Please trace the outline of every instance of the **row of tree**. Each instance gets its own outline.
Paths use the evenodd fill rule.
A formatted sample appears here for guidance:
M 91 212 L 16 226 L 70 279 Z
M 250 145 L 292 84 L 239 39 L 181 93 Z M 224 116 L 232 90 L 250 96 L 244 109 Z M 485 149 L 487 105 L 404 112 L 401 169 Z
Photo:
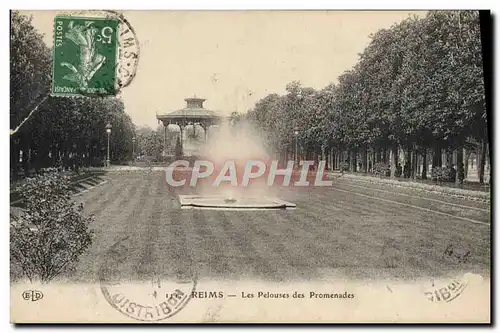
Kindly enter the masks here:
M 285 95 L 271 94 L 260 100 L 247 116 L 266 134 L 269 146 L 286 154 L 285 158 L 293 155 L 296 138 L 300 144 L 303 157 L 316 158 L 327 155 L 329 160 L 336 164 L 348 162 L 351 170 L 356 170 L 360 164 L 362 171 L 368 171 L 370 163 L 384 162 L 390 165 L 391 177 L 396 176 L 399 151 L 404 153 L 410 177 L 416 177 L 417 165 L 450 166 L 452 153 L 455 152 L 456 168 L 463 172 L 463 152 L 474 151 L 477 155 L 480 182 L 483 182 L 485 161 L 488 139 L 480 23 L 478 11 L 432 11 L 422 18 L 412 16 L 387 29 L 382 29 L 371 36 L 371 41 L 360 56 L 356 65 L 338 78 L 338 83 L 329 85 L 321 90 L 303 87 L 297 81 L 287 85 Z M 421 168 L 420 177 L 427 178 L 427 168 Z M 295 138 L 295 128 L 299 132 Z
M 10 125 L 12 129 L 10 143 L 10 154 L 11 176 L 14 179 L 42 168 L 53 167 L 76 168 L 80 166 L 101 165 L 105 163 L 107 152 L 107 141 L 106 126 L 108 122 L 112 126 L 110 138 L 110 157 L 112 162 L 120 163 L 131 159 L 133 146 L 134 126 L 130 118 L 124 111 L 123 102 L 117 98 L 74 98 L 50 96 L 52 61 L 52 53 L 43 40 L 43 36 L 32 25 L 31 18 L 14 11 L 11 14 L 10 71 Z

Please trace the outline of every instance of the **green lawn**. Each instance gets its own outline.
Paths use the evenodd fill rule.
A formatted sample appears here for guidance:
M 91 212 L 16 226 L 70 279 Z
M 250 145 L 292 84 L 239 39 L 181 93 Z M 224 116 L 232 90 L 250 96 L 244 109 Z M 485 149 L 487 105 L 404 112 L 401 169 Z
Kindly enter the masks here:
M 379 187 L 368 188 L 348 180 L 337 180 L 333 187 L 295 190 L 290 188 L 281 190 L 280 198 L 297 204 L 297 210 L 261 211 L 231 211 L 181 210 L 176 193 L 167 187 L 161 173 L 127 172 L 108 174 L 109 182 L 85 193 L 76 200 L 84 202 L 86 212 L 95 215 L 95 239 L 92 247 L 81 259 L 75 271 L 66 277 L 74 281 L 97 281 L 102 264 L 112 262 L 115 274 L 125 279 L 149 279 L 153 276 L 173 276 L 195 271 L 200 278 L 258 279 L 278 281 L 312 279 L 320 279 L 325 276 L 366 279 L 413 279 L 471 272 L 489 276 L 490 256 L 490 215 L 488 205 L 452 199 L 454 206 L 438 201 L 431 201 L 409 195 L 393 187 L 382 193 Z M 454 255 L 463 253 L 470 252 L 466 262 L 460 262 Z M 445 251 L 451 245 L 455 254 L 446 256 Z M 470 209 L 458 205 L 476 207 Z M 444 201 L 443 197 L 433 199 Z

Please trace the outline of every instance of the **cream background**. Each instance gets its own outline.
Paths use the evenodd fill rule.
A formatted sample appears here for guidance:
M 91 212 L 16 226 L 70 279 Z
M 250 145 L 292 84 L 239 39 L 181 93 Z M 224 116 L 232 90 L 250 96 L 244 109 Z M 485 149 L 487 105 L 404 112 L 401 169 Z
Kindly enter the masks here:
M 462 294 L 450 302 L 433 303 L 423 293 L 432 290 L 432 282 L 428 280 L 409 282 L 387 281 L 352 281 L 325 279 L 307 282 L 277 283 L 258 281 L 198 281 L 196 291 L 222 291 L 227 294 L 238 294 L 237 298 L 209 299 L 191 299 L 183 309 L 173 316 L 160 322 L 167 323 L 234 322 L 258 322 L 335 323 L 380 322 L 391 323 L 428 322 L 455 323 L 465 322 L 486 323 L 490 321 L 490 280 L 477 275 L 469 274 L 455 277 L 468 283 Z M 102 294 L 98 284 L 62 284 L 49 285 L 25 284 L 17 284 L 11 287 L 11 322 L 60 322 L 107 323 L 111 322 L 142 323 L 126 316 L 110 306 Z M 305 299 L 241 299 L 241 292 L 250 293 L 259 291 L 281 293 L 301 292 L 307 294 Z M 308 299 L 309 290 L 319 293 L 355 293 L 354 299 Z M 126 287 L 128 299 L 138 301 L 145 298 L 144 284 L 131 283 Z M 24 301 L 21 296 L 25 289 L 35 289 L 44 292 L 44 298 L 36 302 Z M 451 279 L 434 280 L 434 287 L 445 286 L 450 283 Z

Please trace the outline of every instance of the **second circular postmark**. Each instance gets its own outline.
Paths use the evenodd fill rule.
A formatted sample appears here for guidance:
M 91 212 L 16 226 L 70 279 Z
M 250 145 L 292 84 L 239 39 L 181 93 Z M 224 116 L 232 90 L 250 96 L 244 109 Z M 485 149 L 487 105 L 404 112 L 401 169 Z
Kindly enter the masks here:
M 130 318 L 143 322 L 158 322 L 172 317 L 179 313 L 188 303 L 196 290 L 197 280 L 195 275 L 186 270 L 173 274 L 160 274 L 152 269 L 145 271 L 152 271 L 139 278 L 124 275 L 130 258 L 128 251 L 133 245 L 129 239 L 125 237 L 114 244 L 104 255 L 99 274 L 99 281 L 102 294 L 108 303 L 117 311 Z

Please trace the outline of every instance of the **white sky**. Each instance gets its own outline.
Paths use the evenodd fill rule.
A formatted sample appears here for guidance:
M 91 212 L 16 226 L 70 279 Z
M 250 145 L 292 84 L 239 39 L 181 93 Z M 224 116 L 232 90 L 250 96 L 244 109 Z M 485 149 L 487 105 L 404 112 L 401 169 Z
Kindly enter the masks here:
M 270 93 L 284 93 L 285 84 L 298 79 L 303 85 L 319 89 L 332 82 L 336 82 L 337 77 L 356 63 L 358 56 L 369 43 L 369 35 L 382 28 L 386 28 L 412 14 L 425 15 L 425 12 L 379 11 L 368 12 L 358 11 L 283 11 L 279 12 L 261 11 L 238 12 L 224 11 L 190 11 L 123 11 L 125 16 L 135 30 L 141 46 L 141 51 L 137 74 L 131 84 L 122 91 L 126 110 L 136 125 L 157 126 L 156 112 L 174 111 L 185 106 L 184 98 L 194 96 L 206 98 L 205 107 L 220 112 L 223 116 L 233 111 L 244 112 L 253 107 L 256 101 Z M 34 26 L 44 34 L 47 45 L 52 46 L 53 17 L 58 13 L 54 11 L 31 11 Z

